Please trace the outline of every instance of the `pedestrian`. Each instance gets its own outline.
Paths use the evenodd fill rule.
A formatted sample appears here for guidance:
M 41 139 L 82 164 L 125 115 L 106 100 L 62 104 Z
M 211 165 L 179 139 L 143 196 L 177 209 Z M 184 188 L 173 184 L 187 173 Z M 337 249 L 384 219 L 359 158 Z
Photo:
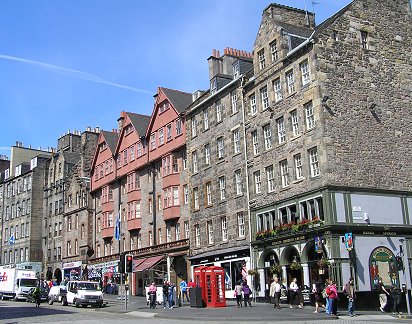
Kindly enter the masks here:
M 38 307 L 40 306 L 40 289 L 41 288 L 38 287 L 34 288 L 33 294 L 33 298 L 37 308 Z
M 315 311 L 312 313 L 319 313 L 319 308 L 323 307 L 324 309 L 325 307 L 325 305 L 323 303 L 322 288 L 323 288 L 320 282 L 318 280 L 317 282 L 313 284 L 313 287 L 312 292 L 314 293 L 315 305 Z
M 393 315 L 399 314 L 399 310 L 398 307 L 401 302 L 401 292 L 399 288 L 395 283 L 391 288 L 391 295 L 393 302 L 393 306 L 392 311 Z
M 384 285 L 381 277 L 380 276 L 378 283 L 378 287 L 380 306 L 380 310 L 383 314 L 385 312 L 385 308 L 387 304 L 387 298 L 390 294 L 387 290 Z
M 329 284 L 327 288 L 327 292 L 329 300 L 329 315 L 337 315 L 337 306 L 338 296 L 336 284 L 333 280 L 330 279 Z
M 251 300 L 250 298 L 251 294 L 251 290 L 246 281 L 245 281 L 242 288 L 244 300 L 244 305 L 246 308 L 248 304 L 251 308 Z
M 150 285 L 148 294 L 149 294 L 150 309 L 155 309 L 156 307 L 156 301 L 157 287 L 155 286 L 155 282 L 151 282 L 153 283 Z
M 289 307 L 292 308 L 293 308 L 292 304 L 296 302 L 296 299 L 298 304 L 298 308 L 303 308 L 303 304 L 300 298 L 299 297 L 299 287 L 297 283 L 297 278 L 293 278 L 291 284 L 290 282 L 289 290 L 290 298 L 289 303 Z
M 274 308 L 280 309 L 281 308 L 280 303 L 281 290 L 281 286 L 279 282 L 279 278 L 275 277 L 271 284 L 270 289 L 270 296 L 274 298 Z
M 169 286 L 168 301 L 169 309 L 173 309 L 175 302 L 174 304 L 175 290 L 175 285 L 171 282 L 169 280 L 168 284 Z
M 187 288 L 188 290 L 187 286 L 187 282 L 183 279 L 180 284 L 180 289 L 181 293 L 182 303 L 183 303 L 185 299 L 184 297 L 186 297 L 186 301 L 189 302 L 190 302 L 189 298 L 188 297 Z
M 238 308 L 241 307 L 242 307 L 242 286 L 240 282 L 239 281 L 235 287 L 235 295 Z
M 348 313 L 350 317 L 356 316 L 354 314 L 354 304 L 356 296 L 356 290 L 354 284 L 354 280 L 351 276 L 348 281 L 345 285 L 344 290 L 344 294 L 347 296 L 348 300 Z
M 168 281 L 164 280 L 162 287 L 163 297 L 163 305 L 164 309 L 166 309 L 168 301 L 169 293 L 169 285 Z

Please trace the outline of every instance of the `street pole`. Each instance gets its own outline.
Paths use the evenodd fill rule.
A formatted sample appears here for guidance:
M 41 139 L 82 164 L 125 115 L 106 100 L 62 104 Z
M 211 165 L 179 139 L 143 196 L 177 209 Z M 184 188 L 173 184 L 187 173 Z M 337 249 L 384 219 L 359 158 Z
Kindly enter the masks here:
M 405 294 L 407 309 L 409 317 L 411 314 L 409 296 L 409 289 L 406 275 L 405 268 L 407 266 L 409 270 L 409 264 L 407 256 L 406 244 L 403 243 L 405 243 L 405 239 L 400 239 L 402 250 L 401 248 L 401 253 L 403 265 L 403 270 L 402 268 L 403 274 L 406 290 Z

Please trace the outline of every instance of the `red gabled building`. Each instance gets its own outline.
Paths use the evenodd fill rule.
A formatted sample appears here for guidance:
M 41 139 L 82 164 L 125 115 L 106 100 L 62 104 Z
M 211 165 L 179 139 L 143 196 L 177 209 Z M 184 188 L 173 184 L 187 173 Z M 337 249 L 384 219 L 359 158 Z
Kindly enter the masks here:
M 95 256 L 90 261 L 91 274 L 97 276 L 102 275 L 104 283 L 110 279 L 115 280 L 121 253 L 132 253 L 134 257 L 134 273 L 130 282 L 132 294 L 144 294 L 144 287 L 154 280 L 158 285 L 166 278 L 178 284 L 182 278 L 187 279 L 188 265 L 186 261 L 189 250 L 189 219 L 186 165 L 186 155 L 184 111 L 192 101 L 192 94 L 164 88 L 159 88 L 155 98 L 155 105 L 151 116 L 147 116 L 123 111 L 118 121 L 118 132 L 114 133 L 103 132 L 97 149 L 92 171 L 91 191 L 96 205 Z M 105 134 L 114 134 L 118 136 L 115 144 L 110 146 L 111 157 L 101 148 L 112 139 L 106 138 Z M 120 220 L 120 234 L 116 236 L 116 224 L 118 216 Z M 106 174 L 106 161 L 109 161 L 109 170 L 114 172 Z M 110 168 L 110 161 L 113 161 L 113 169 Z

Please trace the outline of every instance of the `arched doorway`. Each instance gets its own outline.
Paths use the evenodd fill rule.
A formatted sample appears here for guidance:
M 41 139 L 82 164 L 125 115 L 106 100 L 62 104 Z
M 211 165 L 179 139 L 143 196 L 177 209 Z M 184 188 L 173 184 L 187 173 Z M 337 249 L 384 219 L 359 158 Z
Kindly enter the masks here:
M 309 282 L 306 283 L 308 284 L 319 283 L 324 284 L 326 280 L 329 276 L 328 260 L 328 256 L 326 251 L 323 245 L 319 246 L 318 244 L 318 249 L 315 248 L 315 240 L 311 240 L 307 242 L 302 252 L 302 263 L 306 263 L 308 265 L 309 277 Z M 327 262 L 325 263 L 321 262 L 320 260 Z
M 46 280 L 49 281 L 53 279 L 52 267 L 51 269 L 50 266 L 47 270 L 46 275 Z
M 60 284 L 62 280 L 62 273 L 60 269 L 58 267 L 54 272 L 53 280 L 54 279 L 56 279 L 58 284 Z
M 289 285 L 293 278 L 296 278 L 299 285 L 301 285 L 303 281 L 303 274 L 301 264 L 301 260 L 299 252 L 295 246 L 287 246 L 283 251 L 281 259 L 281 263 L 285 264 L 286 266 L 286 279 L 285 283 L 289 286 Z M 292 266 L 295 265 L 300 265 L 300 268 L 296 268 Z

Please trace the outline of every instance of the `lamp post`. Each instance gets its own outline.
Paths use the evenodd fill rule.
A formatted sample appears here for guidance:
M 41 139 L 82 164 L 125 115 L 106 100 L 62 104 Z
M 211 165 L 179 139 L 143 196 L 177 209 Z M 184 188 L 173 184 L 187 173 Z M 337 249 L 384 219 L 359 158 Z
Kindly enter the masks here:
M 401 244 L 400 249 L 400 253 L 402 258 L 403 264 L 403 270 L 402 268 L 403 274 L 406 290 L 405 294 L 407 309 L 409 317 L 411 314 L 410 308 L 409 293 L 408 284 L 406 276 L 405 267 L 406 265 L 409 269 L 409 265 L 406 253 L 405 252 L 406 250 L 405 239 L 400 239 Z

